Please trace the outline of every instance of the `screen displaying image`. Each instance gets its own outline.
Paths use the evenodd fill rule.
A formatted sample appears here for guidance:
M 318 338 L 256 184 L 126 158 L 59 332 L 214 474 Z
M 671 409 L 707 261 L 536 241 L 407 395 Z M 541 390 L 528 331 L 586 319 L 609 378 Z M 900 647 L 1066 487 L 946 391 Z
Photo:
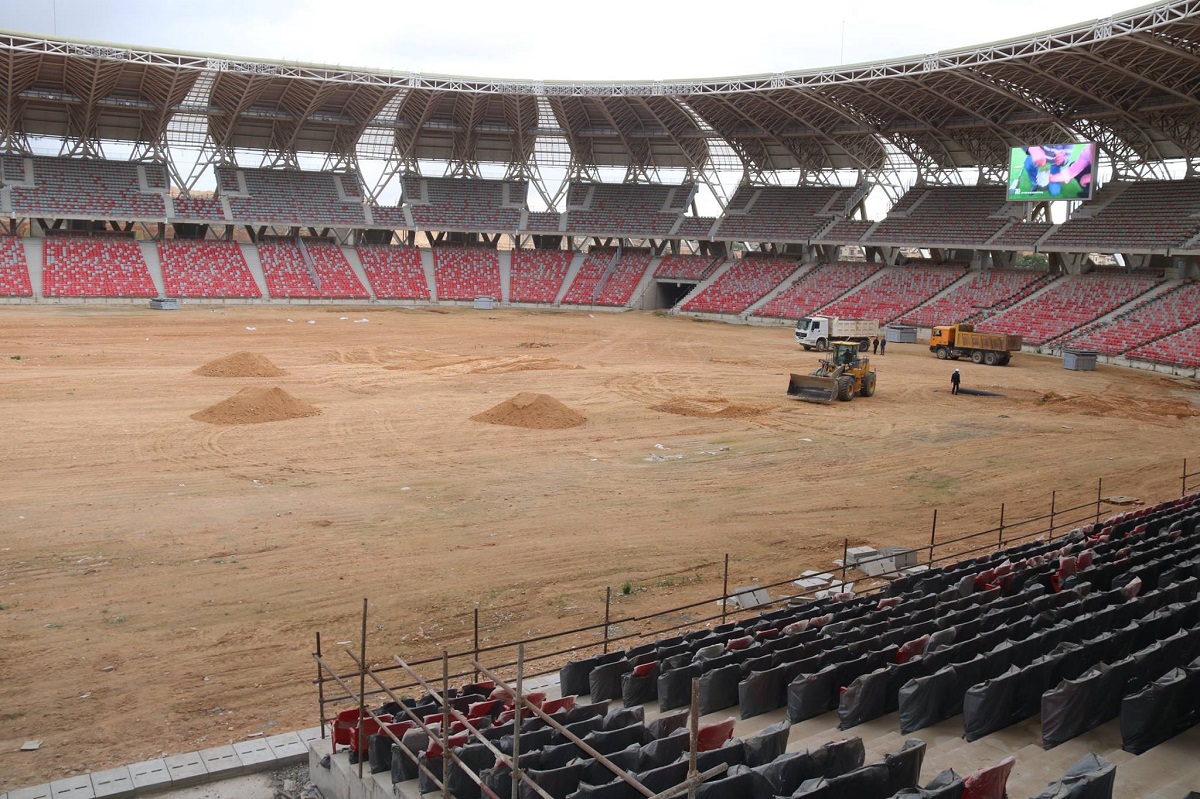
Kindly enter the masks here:
M 1011 149 L 1008 179 L 1008 201 L 1083 200 L 1090 199 L 1095 181 L 1094 158 L 1096 145 L 1091 142 L 1080 143 L 1039 145 Z

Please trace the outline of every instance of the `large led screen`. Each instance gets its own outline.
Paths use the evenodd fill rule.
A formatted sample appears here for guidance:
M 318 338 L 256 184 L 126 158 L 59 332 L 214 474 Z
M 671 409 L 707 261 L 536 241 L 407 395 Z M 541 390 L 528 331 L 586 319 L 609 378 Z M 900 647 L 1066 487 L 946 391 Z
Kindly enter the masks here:
M 1095 144 L 1091 142 L 1079 143 L 1042 145 L 1013 148 L 1010 153 L 1010 164 L 1008 178 L 1008 201 L 1082 200 L 1090 199 L 1095 182 L 1094 156 Z

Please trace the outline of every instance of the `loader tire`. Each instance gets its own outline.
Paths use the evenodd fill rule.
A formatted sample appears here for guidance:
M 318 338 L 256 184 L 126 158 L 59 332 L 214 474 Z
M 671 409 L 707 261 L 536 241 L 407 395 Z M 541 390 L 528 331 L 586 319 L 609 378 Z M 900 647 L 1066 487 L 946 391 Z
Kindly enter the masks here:
M 872 373 L 864 376 L 861 387 L 860 394 L 864 397 L 869 397 L 874 395 L 876 386 L 876 375 Z
M 842 376 L 837 378 L 838 390 L 837 397 L 839 401 L 849 402 L 854 398 L 855 388 L 854 378 L 850 376 Z

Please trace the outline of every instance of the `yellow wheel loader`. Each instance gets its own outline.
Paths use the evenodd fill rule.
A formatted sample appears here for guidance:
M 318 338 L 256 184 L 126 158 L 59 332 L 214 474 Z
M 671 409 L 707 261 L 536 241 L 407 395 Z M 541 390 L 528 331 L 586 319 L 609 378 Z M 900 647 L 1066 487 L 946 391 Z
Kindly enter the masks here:
M 832 358 L 820 360 L 821 366 L 809 375 L 791 374 L 787 394 L 807 402 L 828 403 L 836 399 L 849 402 L 857 394 L 868 397 L 875 393 L 876 381 L 876 372 L 872 369 L 868 358 L 860 356 L 860 344 L 855 341 L 835 341 L 830 343 Z

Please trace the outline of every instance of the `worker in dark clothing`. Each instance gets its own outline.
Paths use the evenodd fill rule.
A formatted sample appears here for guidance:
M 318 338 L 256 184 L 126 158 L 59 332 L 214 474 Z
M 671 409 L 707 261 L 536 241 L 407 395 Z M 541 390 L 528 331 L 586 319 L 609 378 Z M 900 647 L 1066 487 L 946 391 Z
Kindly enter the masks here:
M 880 345 L 880 341 L 878 337 L 873 340 L 873 354 L 878 354 Z
M 885 353 L 886 345 L 886 338 L 878 338 L 879 344 L 879 353 L 882 357 Z
M 958 394 L 959 392 L 961 379 L 960 374 L 958 369 L 955 369 L 951 377 L 951 383 L 952 387 L 951 394 Z

